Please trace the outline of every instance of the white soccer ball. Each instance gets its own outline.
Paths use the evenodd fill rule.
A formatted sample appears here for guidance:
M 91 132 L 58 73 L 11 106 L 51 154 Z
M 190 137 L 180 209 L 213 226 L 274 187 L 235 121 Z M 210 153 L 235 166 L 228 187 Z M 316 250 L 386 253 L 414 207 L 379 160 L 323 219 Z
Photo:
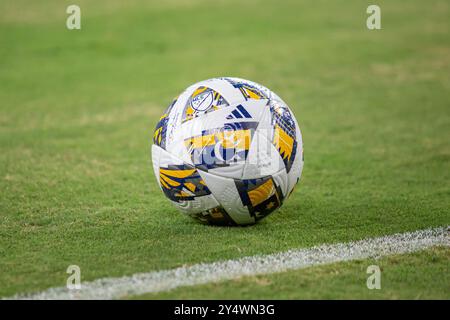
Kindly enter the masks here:
M 161 189 L 169 200 L 184 213 L 204 223 L 220 225 L 244 225 L 253 224 L 280 207 L 290 194 L 300 179 L 303 166 L 303 156 L 302 139 L 298 124 L 292 112 L 284 101 L 277 95 L 268 89 L 254 82 L 237 78 L 224 77 L 211 79 L 199 82 L 189 87 L 174 100 L 159 120 L 154 133 L 152 151 L 153 168 Z

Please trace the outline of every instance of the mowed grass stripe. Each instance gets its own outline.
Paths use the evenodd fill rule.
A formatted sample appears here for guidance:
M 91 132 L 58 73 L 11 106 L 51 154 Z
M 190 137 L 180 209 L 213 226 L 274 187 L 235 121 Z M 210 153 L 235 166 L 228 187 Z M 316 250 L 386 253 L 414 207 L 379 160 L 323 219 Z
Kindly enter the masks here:
M 117 278 L 104 278 L 82 284 L 81 290 L 69 290 L 65 287 L 51 288 L 45 291 L 32 294 L 15 295 L 12 299 L 116 299 L 128 296 L 167 291 L 182 286 L 191 286 L 234 279 L 242 277 L 274 273 L 345 261 L 358 260 L 370 258 L 409 253 L 429 248 L 435 246 L 450 246 L 449 226 L 412 232 L 396 234 L 377 238 L 373 238 L 352 242 L 317 246 L 306 249 L 289 250 L 285 252 L 267 255 L 246 257 L 238 259 L 211 263 L 204 263 L 167 270 L 138 274 Z

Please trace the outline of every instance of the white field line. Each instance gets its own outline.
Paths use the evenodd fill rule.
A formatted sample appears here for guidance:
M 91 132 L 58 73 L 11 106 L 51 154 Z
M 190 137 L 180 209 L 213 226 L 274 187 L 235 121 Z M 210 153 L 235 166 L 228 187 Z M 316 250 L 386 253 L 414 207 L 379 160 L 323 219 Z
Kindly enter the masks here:
M 116 299 L 127 296 L 166 291 L 183 286 L 191 286 L 257 275 L 275 273 L 338 262 L 370 258 L 377 258 L 389 255 L 409 253 L 436 246 L 450 246 L 450 230 L 448 226 L 439 228 L 429 229 L 351 242 L 317 246 L 305 249 L 291 250 L 284 252 L 266 255 L 244 257 L 239 259 L 208 263 L 204 263 L 167 270 L 136 274 L 118 278 L 104 278 L 95 280 L 91 282 L 82 282 L 80 290 L 69 290 L 64 287 L 51 288 L 42 292 L 12 296 L 11 299 Z

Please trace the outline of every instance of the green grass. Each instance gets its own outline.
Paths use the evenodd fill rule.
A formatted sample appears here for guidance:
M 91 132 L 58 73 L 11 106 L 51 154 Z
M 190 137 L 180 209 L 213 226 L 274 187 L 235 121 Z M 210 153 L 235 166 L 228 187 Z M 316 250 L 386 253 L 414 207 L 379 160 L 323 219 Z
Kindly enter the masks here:
M 0 296 L 65 285 L 67 265 L 76 264 L 81 267 L 82 280 L 176 267 L 181 265 L 272 252 L 324 243 L 338 242 L 450 224 L 450 110 L 450 6 L 446 0 L 420 1 L 379 1 L 382 11 L 382 31 L 368 31 L 365 26 L 367 1 L 252 1 L 170 1 L 164 4 L 110 1 L 78 1 L 82 11 L 82 31 L 68 31 L 65 27 L 67 1 L 32 2 L 21 0 L 4 0 L 0 5 Z M 158 188 L 152 172 L 150 153 L 152 131 L 159 116 L 174 96 L 193 82 L 222 75 L 247 78 L 268 86 L 290 104 L 300 124 L 305 144 L 305 169 L 300 186 L 280 210 L 251 228 L 219 228 L 200 225 L 183 216 L 172 207 Z M 348 297 L 354 297 L 350 280 L 343 278 L 341 291 L 349 288 Z M 262 295 L 277 297 L 284 293 L 268 289 Z M 314 297 L 328 297 L 330 292 L 317 290 Z M 445 276 L 432 270 L 432 276 L 443 281 Z M 243 287 L 234 297 L 246 296 Z M 290 281 L 290 274 L 283 281 Z
M 394 256 L 377 260 L 371 259 L 359 261 L 346 262 L 294 271 L 263 276 L 247 277 L 226 282 L 190 287 L 183 287 L 170 291 L 157 294 L 148 294 L 131 298 L 136 299 L 209 299 L 213 297 L 220 300 L 235 299 L 237 294 L 242 299 L 382 299 L 450 299 L 450 265 L 448 260 L 450 249 L 441 247 L 412 254 Z M 369 290 L 366 285 L 368 276 L 367 268 L 372 265 L 378 265 L 381 273 L 381 288 Z

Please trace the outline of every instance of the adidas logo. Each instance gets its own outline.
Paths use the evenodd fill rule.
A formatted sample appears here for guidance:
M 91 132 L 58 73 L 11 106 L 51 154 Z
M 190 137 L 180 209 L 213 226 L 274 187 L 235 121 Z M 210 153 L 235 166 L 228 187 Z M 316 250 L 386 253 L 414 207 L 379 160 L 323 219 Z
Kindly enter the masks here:
M 248 112 L 242 105 L 238 105 L 226 118 L 226 119 L 230 119 L 247 118 L 252 118 L 250 114 Z

